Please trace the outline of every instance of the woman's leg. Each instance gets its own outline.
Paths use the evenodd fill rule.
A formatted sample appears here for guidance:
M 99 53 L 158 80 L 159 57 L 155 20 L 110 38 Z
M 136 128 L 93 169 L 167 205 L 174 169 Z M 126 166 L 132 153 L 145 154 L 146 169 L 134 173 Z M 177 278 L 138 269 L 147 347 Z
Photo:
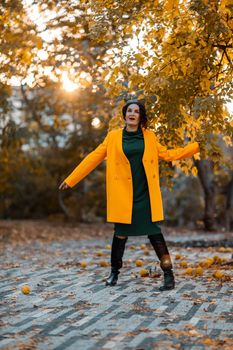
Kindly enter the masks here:
M 111 271 L 110 275 L 107 279 L 106 281 L 106 285 L 114 286 L 117 283 L 119 271 L 123 264 L 122 258 L 123 258 L 125 247 L 125 245 L 128 239 L 128 237 L 113 235 L 112 245 L 111 252 Z
M 164 273 L 164 285 L 160 287 L 160 290 L 165 290 L 172 289 L 176 286 L 175 285 L 174 277 L 172 267 L 173 269 L 172 262 L 170 256 L 164 237 L 162 233 L 158 234 L 152 235 L 147 235 L 160 261 L 160 266 Z

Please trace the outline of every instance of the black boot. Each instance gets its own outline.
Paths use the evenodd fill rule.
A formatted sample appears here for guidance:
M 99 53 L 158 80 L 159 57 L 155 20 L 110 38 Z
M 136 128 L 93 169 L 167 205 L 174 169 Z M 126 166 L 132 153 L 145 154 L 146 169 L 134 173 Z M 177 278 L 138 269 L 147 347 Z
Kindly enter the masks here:
M 158 289 L 161 291 L 173 289 L 175 286 L 175 281 L 173 272 L 172 268 L 173 268 L 169 252 L 164 238 L 162 233 L 154 235 L 148 235 L 148 237 L 160 261 L 160 266 L 164 273 L 164 284 Z
M 114 235 L 113 237 L 111 255 L 111 272 L 109 276 L 106 281 L 106 286 L 112 286 L 116 285 L 120 271 L 118 270 L 122 267 L 123 263 L 122 260 L 125 248 L 126 241 L 128 240 L 128 237 L 124 238 L 124 239 L 119 238 Z
M 109 276 L 106 281 L 106 286 L 112 286 L 116 285 L 118 278 L 118 274 L 121 273 L 117 270 L 114 270 L 113 267 Z
M 173 271 L 171 268 L 170 270 L 164 271 L 164 285 L 160 286 L 159 289 L 161 291 L 170 290 L 175 288 L 175 281 L 173 273 Z

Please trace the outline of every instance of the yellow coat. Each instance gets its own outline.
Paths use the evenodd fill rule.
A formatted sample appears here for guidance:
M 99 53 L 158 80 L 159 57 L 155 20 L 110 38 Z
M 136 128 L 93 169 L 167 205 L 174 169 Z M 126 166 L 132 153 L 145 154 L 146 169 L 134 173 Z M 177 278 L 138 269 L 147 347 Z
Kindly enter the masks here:
M 106 177 L 107 211 L 107 221 L 130 224 L 132 216 L 133 196 L 133 189 L 131 169 L 128 159 L 123 152 L 122 143 L 122 138 L 123 128 L 109 131 L 102 143 L 94 150 L 85 157 L 74 170 L 64 181 L 71 187 L 75 186 L 78 183 L 94 169 L 106 158 Z M 148 184 L 151 208 L 152 222 L 164 220 L 163 209 L 159 178 L 158 158 L 168 161 L 178 160 L 193 156 L 195 153 L 199 152 L 199 146 L 197 142 L 191 143 L 184 147 L 169 150 L 164 146 L 159 143 L 153 131 L 148 129 L 142 128 L 145 148 L 142 160 L 146 175 Z

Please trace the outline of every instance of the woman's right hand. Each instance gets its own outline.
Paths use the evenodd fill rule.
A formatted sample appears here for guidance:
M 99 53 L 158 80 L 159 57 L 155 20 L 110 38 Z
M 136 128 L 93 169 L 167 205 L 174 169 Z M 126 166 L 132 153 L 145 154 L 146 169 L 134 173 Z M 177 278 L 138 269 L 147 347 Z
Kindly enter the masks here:
M 68 186 L 68 184 L 64 181 L 60 184 L 59 189 L 60 190 L 64 190 L 70 188 L 70 186 Z

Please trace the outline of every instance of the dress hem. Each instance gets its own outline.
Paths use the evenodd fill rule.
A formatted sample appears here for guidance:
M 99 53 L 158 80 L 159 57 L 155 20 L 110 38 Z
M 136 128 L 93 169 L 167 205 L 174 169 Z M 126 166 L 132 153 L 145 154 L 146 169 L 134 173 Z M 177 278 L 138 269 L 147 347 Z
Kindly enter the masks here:
M 126 237 L 133 237 L 146 236 L 157 235 L 162 234 L 162 231 L 158 232 L 151 233 L 141 234 L 135 234 L 131 235 L 127 234 L 127 235 L 125 234 L 114 232 L 114 235 Z

